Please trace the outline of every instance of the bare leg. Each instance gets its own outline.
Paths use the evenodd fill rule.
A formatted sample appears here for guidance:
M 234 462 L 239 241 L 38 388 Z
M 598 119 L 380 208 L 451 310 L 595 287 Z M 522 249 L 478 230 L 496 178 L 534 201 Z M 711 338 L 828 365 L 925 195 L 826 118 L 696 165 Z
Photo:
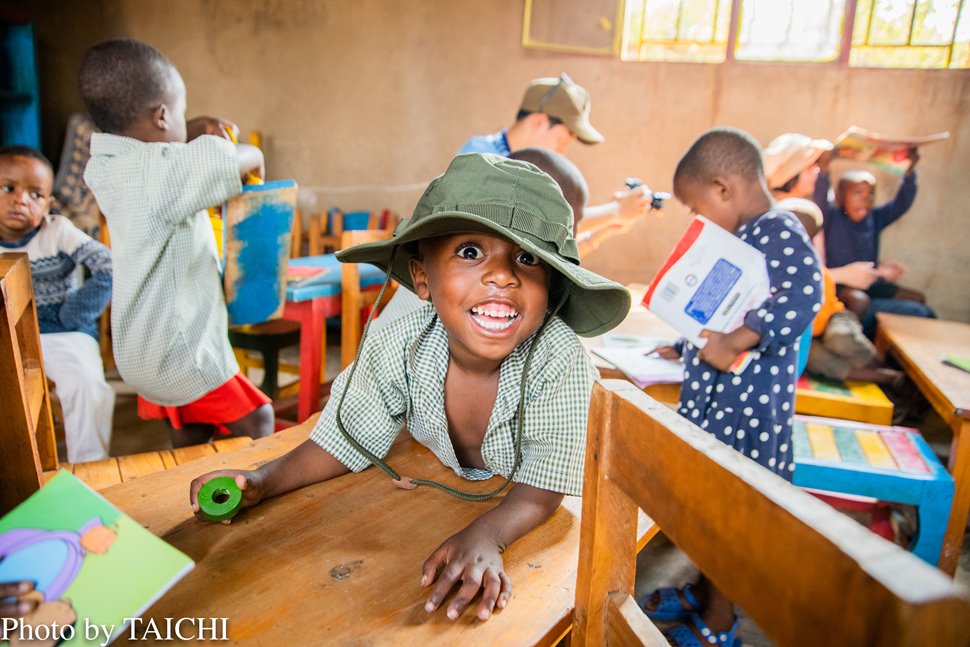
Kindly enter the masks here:
M 869 309 L 871 302 L 870 297 L 862 290 L 842 286 L 837 291 L 837 297 L 845 305 L 847 309 L 856 314 L 861 320 Z
M 172 444 L 174 448 L 201 444 L 209 442 L 215 430 L 214 425 L 204 424 L 185 424 L 182 429 L 170 428 Z
M 866 366 L 868 367 L 850 368 L 847 379 L 873 382 L 881 386 L 897 388 L 902 384 L 905 375 L 900 371 L 887 368 Z
M 712 582 L 702 575 L 701 583 L 706 584 L 707 596 L 707 603 L 702 618 L 711 630 L 715 632 L 729 632 L 735 620 L 735 611 L 733 602 L 726 597 Z
M 264 404 L 242 418 L 234 422 L 224 425 L 231 430 L 233 436 L 248 436 L 255 439 L 271 435 L 273 433 L 275 417 L 271 404 Z

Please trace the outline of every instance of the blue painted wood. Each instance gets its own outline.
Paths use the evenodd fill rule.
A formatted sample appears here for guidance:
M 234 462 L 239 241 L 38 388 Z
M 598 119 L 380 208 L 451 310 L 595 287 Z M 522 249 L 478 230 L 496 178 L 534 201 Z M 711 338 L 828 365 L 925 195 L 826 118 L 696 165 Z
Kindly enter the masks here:
M 339 296 L 341 292 L 341 269 L 342 265 L 333 253 L 321 255 L 296 258 L 289 261 L 289 267 L 305 267 L 324 268 L 324 272 L 296 285 L 286 286 L 286 301 L 299 302 L 325 296 Z M 358 264 L 361 287 L 364 288 L 384 283 L 385 273 L 375 266 L 367 264 Z
M 35 52 L 33 29 L 31 23 L 2 20 L 0 24 L 0 145 L 27 145 L 39 150 L 41 146 L 39 84 Z
M 938 562 L 954 493 L 954 481 L 919 433 L 912 429 L 911 439 L 930 470 L 926 473 L 907 472 L 874 467 L 866 463 L 826 461 L 817 459 L 802 452 L 795 455 L 794 485 L 832 492 L 872 497 L 881 500 L 916 505 L 920 529 L 911 544 L 912 553 L 934 566 Z M 877 426 L 841 420 L 796 416 L 796 429 L 806 422 L 825 424 L 843 429 L 878 429 Z

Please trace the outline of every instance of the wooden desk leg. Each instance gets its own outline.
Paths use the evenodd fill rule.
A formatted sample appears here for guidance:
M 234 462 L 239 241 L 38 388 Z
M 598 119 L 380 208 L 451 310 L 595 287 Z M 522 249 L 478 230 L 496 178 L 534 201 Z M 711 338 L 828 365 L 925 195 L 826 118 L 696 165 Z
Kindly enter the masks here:
M 325 327 L 324 316 L 323 299 L 313 299 L 308 301 L 298 302 L 286 302 L 283 317 L 301 323 L 300 340 L 300 386 L 297 411 L 297 423 L 302 422 L 314 413 L 320 398 L 320 380 L 323 351 L 323 331 Z
M 970 503 L 970 420 L 958 418 L 950 424 L 954 434 L 948 468 L 954 480 L 954 498 L 944 539 L 939 565 L 940 569 L 952 576 L 955 572 L 962 547 Z

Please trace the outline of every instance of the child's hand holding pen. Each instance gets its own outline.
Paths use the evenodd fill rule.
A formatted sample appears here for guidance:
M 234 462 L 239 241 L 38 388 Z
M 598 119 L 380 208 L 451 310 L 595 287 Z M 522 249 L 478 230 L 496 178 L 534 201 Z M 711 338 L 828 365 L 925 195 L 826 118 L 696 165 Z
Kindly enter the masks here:
M 656 356 L 662 359 L 675 361 L 680 359 L 680 355 L 674 345 L 660 345 L 645 353 L 644 356 Z

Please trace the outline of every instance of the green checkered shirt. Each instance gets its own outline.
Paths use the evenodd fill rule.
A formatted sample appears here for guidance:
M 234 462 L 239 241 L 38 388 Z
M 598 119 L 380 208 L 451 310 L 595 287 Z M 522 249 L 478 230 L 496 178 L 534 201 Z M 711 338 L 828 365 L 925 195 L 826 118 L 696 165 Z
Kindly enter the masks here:
M 513 467 L 520 383 L 528 349 L 535 337 L 519 345 L 501 364 L 497 396 L 482 445 L 482 457 L 489 470 L 464 469 L 458 462 L 449 434 L 445 411 L 444 382 L 449 360 L 448 337 L 432 306 L 428 305 L 395 321 L 376 334 L 368 336 L 340 414 L 347 432 L 376 455 L 384 458 L 405 421 L 412 436 L 435 453 L 442 463 L 467 479 L 476 480 L 494 473 L 507 476 Z M 526 403 L 522 437 L 522 461 L 513 481 L 569 495 L 581 495 L 590 391 L 597 374 L 575 333 L 557 317 L 551 321 L 539 340 L 532 362 L 525 394 Z M 336 426 L 336 408 L 351 372 L 348 367 L 334 380 L 331 397 L 310 437 L 324 449 L 355 472 L 366 468 L 370 463 L 347 443 Z
M 206 135 L 187 143 L 148 143 L 117 135 L 94 133 L 91 140 L 91 156 L 83 176 L 108 221 L 114 270 L 111 318 L 115 358 L 121 377 L 147 399 L 159 405 L 179 406 L 192 402 L 221 386 L 239 370 L 227 336 L 227 315 L 213 228 L 204 208 L 218 205 L 242 191 L 236 149 L 230 141 Z

